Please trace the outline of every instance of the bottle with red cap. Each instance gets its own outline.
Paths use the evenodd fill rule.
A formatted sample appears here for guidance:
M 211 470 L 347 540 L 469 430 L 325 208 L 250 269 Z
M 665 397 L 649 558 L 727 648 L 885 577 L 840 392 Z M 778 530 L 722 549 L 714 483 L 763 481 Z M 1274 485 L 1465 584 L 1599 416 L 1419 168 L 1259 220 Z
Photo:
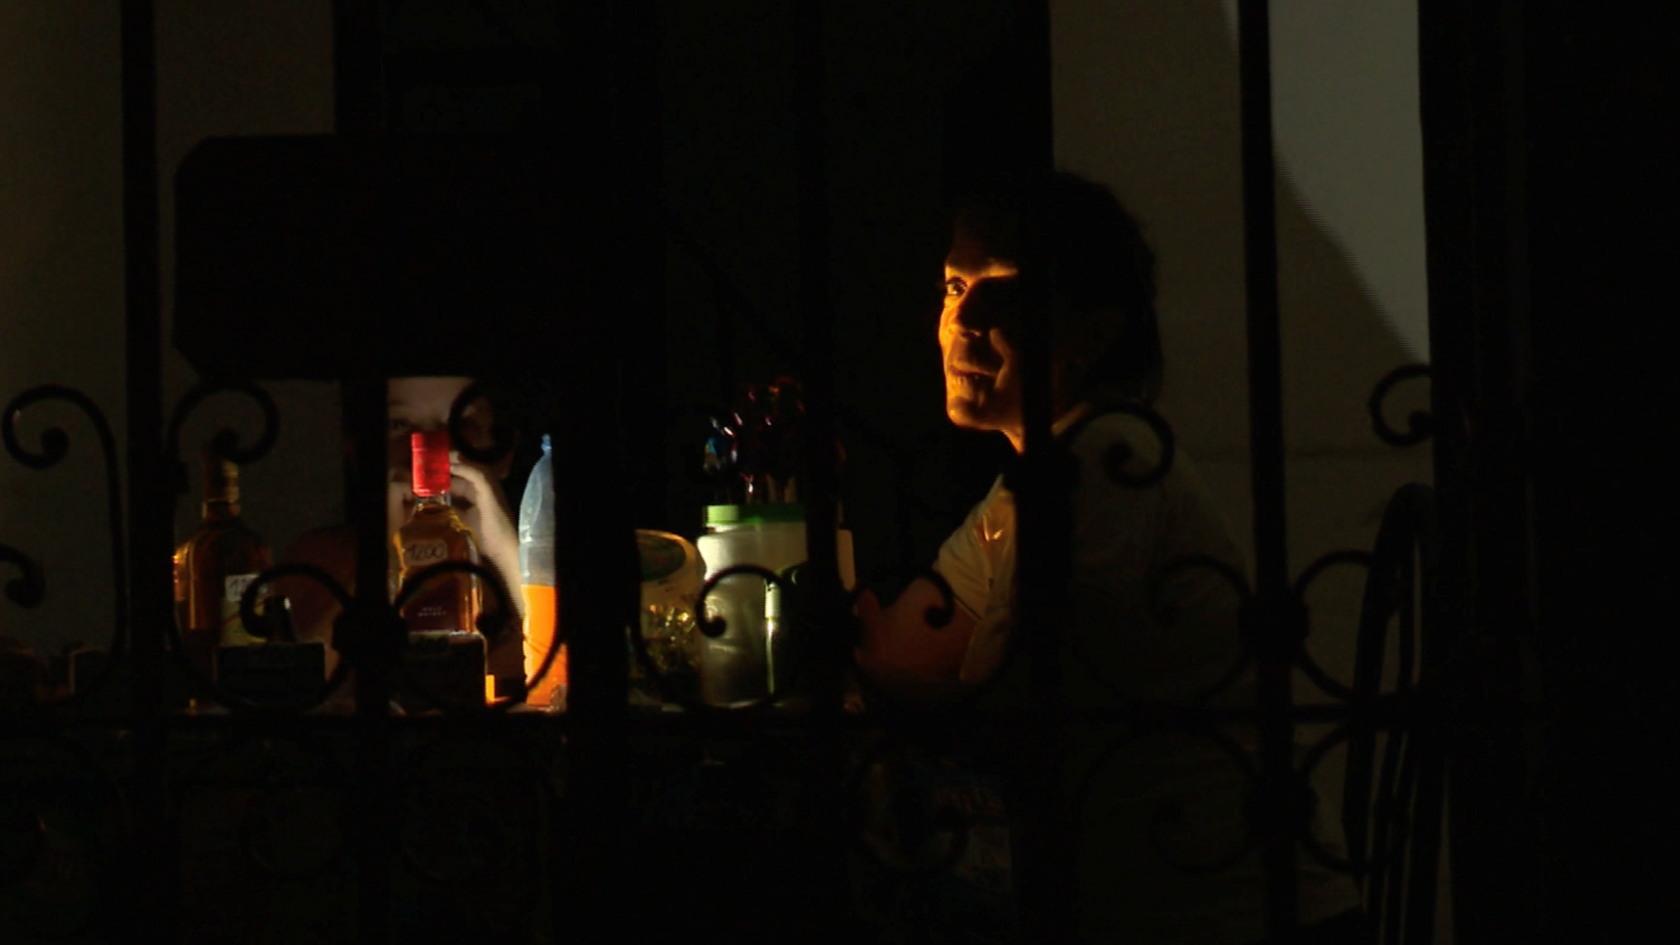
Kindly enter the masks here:
M 392 538 L 402 584 L 427 568 L 446 561 L 480 562 L 479 542 L 451 505 L 450 437 L 446 430 L 412 432 L 412 489 L 416 498 L 410 518 Z M 476 633 L 483 600 L 479 577 L 460 573 L 436 577 L 400 611 L 411 633 Z

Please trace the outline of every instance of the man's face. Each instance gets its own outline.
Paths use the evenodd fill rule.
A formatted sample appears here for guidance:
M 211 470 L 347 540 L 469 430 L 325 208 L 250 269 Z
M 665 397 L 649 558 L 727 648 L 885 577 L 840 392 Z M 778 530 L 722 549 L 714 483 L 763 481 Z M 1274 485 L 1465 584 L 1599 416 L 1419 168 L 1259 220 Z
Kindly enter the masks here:
M 410 433 L 418 431 L 447 429 L 450 410 L 457 396 L 470 385 L 472 379 L 463 377 L 412 377 L 391 379 L 387 383 L 388 444 L 388 476 L 391 487 L 388 491 L 388 523 L 393 531 L 408 519 L 414 501 L 411 485 L 412 453 Z M 487 400 L 480 399 L 463 409 L 462 436 L 476 448 L 487 448 L 492 445 L 492 415 Z M 457 477 L 452 484 L 452 503 L 464 512 L 470 510 L 478 500 L 464 481 Z
M 1023 431 L 1020 355 L 1013 343 L 1021 318 L 1017 279 L 1019 271 L 1015 261 L 993 256 L 980 241 L 959 226 L 945 263 L 944 297 L 938 332 L 943 358 L 947 414 L 954 424 L 969 429 L 1004 432 L 1019 450 Z

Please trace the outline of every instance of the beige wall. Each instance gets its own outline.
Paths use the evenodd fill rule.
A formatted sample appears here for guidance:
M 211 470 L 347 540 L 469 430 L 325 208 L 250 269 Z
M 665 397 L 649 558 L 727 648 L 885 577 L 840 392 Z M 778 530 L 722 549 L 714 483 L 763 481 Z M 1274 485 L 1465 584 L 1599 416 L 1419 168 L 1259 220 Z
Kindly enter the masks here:
M 0 242 L 0 396 L 8 398 L 36 384 L 55 383 L 79 388 L 104 410 L 115 429 L 119 457 L 124 447 L 124 345 L 119 4 L 114 0 L 13 0 L 0 7 Z M 323 132 L 331 127 L 330 1 L 326 0 L 171 0 L 158 4 L 159 160 L 163 175 L 164 317 L 170 305 L 172 171 L 189 149 L 207 135 Z M 36 472 L 0 457 L 0 542 L 12 544 L 44 563 L 48 599 L 34 612 L 0 604 L 0 632 L 18 633 L 39 648 L 54 650 L 72 640 L 107 641 L 112 620 L 102 467 L 92 429 L 73 410 L 54 406 L 31 410 L 20 427 L 28 443 L 49 425 L 62 426 L 71 438 L 71 455 L 51 472 Z M 335 516 L 338 491 L 336 409 L 326 385 L 274 384 L 284 422 L 276 455 L 246 472 L 249 521 L 274 544 L 283 545 L 294 533 Z M 186 426 L 184 443 L 201 441 L 226 424 L 254 436 L 259 415 L 239 403 L 212 401 Z M 173 405 L 196 379 L 164 339 L 165 403 Z M 178 528 L 189 528 L 198 511 L 191 496 L 177 504 Z
M 109 414 L 121 448 L 122 306 L 118 28 L 115 3 L 87 1 L 57 4 L 30 2 L 0 5 L 0 200 L 0 392 L 7 400 L 31 385 L 56 382 L 80 388 Z M 36 612 L 21 612 L 8 602 L 0 603 L 0 628 L 38 644 L 48 627 L 98 642 L 109 638 L 112 617 L 108 547 L 104 542 L 104 488 L 97 442 L 89 425 L 68 408 L 40 408 L 23 426 L 25 442 L 35 441 L 46 424 L 63 426 L 71 437 L 71 455 L 52 472 L 33 472 L 6 457 L 0 460 L 0 538 L 42 562 L 48 581 L 48 598 Z

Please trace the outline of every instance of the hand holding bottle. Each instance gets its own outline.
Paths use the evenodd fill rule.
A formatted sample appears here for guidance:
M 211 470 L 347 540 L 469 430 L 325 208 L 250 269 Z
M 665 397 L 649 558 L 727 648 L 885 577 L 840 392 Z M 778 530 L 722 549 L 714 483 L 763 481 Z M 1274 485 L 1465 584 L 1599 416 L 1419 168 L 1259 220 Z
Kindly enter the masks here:
M 479 549 L 487 564 L 495 570 L 510 593 L 518 586 L 519 541 L 506 496 L 499 479 L 484 467 L 465 458 L 457 450 L 449 453 L 453 480 L 452 488 L 463 521 L 479 539 Z M 518 598 L 510 596 L 508 603 L 514 612 L 513 619 L 518 620 L 523 612 Z

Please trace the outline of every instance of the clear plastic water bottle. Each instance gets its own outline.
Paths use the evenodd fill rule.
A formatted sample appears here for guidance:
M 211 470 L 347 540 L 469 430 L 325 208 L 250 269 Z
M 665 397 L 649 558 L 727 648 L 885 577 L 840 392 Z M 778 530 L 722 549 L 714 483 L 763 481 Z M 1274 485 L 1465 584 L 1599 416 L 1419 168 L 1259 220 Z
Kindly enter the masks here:
M 542 456 L 532 470 L 520 504 L 518 532 L 522 594 L 524 605 L 524 661 L 527 678 L 535 674 L 542 664 L 555 640 L 557 613 L 552 456 L 551 438 L 546 434 L 541 438 Z M 532 686 L 527 696 L 528 704 L 555 711 L 564 708 L 567 677 L 566 648 L 562 643 L 547 673 Z

